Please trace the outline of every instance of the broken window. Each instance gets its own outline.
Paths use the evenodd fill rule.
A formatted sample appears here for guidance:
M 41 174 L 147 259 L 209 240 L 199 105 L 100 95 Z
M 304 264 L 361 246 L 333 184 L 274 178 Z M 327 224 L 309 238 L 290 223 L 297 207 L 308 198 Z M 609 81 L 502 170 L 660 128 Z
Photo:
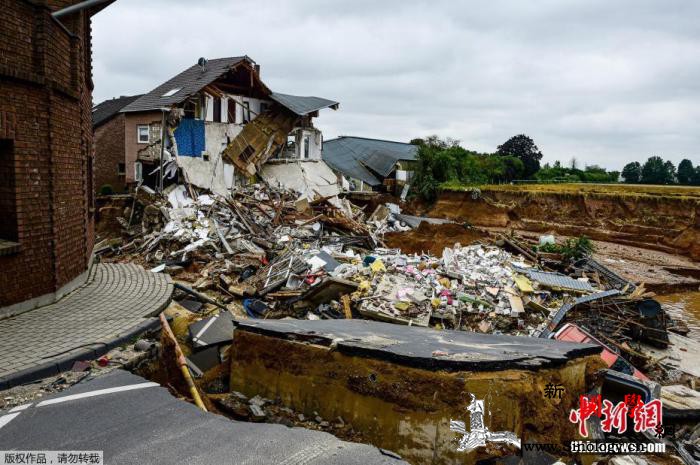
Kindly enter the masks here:
M 138 125 L 137 127 L 137 131 L 138 143 L 149 143 L 150 137 L 149 130 L 149 126 L 147 125 Z
M 184 104 L 183 108 L 184 114 L 184 118 L 189 119 L 194 119 L 196 116 L 196 103 L 190 100 L 189 100 Z
M 310 150 L 309 146 L 310 144 L 310 138 L 309 136 L 305 136 L 304 139 L 304 159 L 308 159 L 309 158 Z
M 228 120 L 229 123 L 236 123 L 236 103 L 234 99 L 233 98 L 229 98 L 227 102 Z
M 296 136 L 293 134 L 289 134 L 287 137 L 286 148 L 284 156 L 286 158 L 296 158 Z
M 250 102 L 248 101 L 244 101 L 243 103 L 242 101 L 243 112 L 242 119 L 242 123 L 248 123 L 250 120 Z
M 244 149 L 239 157 L 242 161 L 247 162 L 251 156 L 255 153 L 255 149 L 251 146 L 247 145 Z
M 16 205 L 15 180 L 15 168 L 14 145 L 13 140 L 9 139 L 0 139 L 0 218 L 3 218 L 0 222 L 0 255 L 10 246 L 15 244 L 8 244 L 7 241 L 14 243 L 18 240 L 17 218 Z
M 222 108 L 221 99 L 218 97 L 213 97 L 213 121 L 216 122 L 221 122 L 222 110 L 221 112 Z
M 126 174 L 125 171 L 125 163 L 118 163 L 118 165 L 117 174 L 121 176 Z

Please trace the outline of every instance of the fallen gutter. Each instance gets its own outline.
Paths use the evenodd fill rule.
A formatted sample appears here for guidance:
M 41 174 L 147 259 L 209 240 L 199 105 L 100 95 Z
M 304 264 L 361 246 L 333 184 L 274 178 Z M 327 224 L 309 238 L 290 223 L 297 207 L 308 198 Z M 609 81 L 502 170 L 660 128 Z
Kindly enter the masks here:
M 77 4 L 67 7 L 52 13 L 52 17 L 57 19 L 70 14 L 78 12 L 91 7 L 100 5 L 106 3 L 110 3 L 114 0 L 87 0 Z

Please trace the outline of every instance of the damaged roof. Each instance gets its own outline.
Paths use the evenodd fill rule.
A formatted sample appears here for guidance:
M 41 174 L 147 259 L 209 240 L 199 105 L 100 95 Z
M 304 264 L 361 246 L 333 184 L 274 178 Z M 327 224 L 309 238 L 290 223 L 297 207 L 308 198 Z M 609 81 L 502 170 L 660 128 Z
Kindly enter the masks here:
M 123 108 L 142 96 L 143 94 L 131 96 L 122 96 L 118 98 L 115 98 L 104 101 L 93 107 L 92 112 L 92 116 L 93 128 L 105 123 L 122 110 Z
M 310 113 L 329 107 L 336 110 L 340 103 L 323 98 L 311 96 L 297 96 L 273 92 L 270 96 L 271 99 L 279 103 L 299 116 L 304 116 Z
M 121 112 L 133 112 L 157 110 L 180 103 L 217 79 L 238 63 L 245 61 L 253 62 L 249 57 L 245 56 L 210 59 L 203 68 L 196 64 L 190 67 L 123 108 Z
M 191 96 L 218 79 L 236 65 L 244 61 L 254 64 L 253 60 L 246 56 L 210 59 L 203 68 L 197 63 L 124 107 L 121 111 L 126 112 L 153 111 L 181 103 Z M 304 116 L 324 108 L 338 109 L 339 102 L 312 96 L 300 96 L 271 92 L 270 98 L 300 116 Z
M 383 184 L 380 179 L 389 175 L 398 161 L 403 160 L 411 161 L 417 158 L 418 147 L 407 143 L 358 137 L 341 136 L 336 139 L 329 140 L 324 142 L 322 156 L 323 160 L 334 169 L 347 176 L 363 181 L 371 186 L 377 186 Z

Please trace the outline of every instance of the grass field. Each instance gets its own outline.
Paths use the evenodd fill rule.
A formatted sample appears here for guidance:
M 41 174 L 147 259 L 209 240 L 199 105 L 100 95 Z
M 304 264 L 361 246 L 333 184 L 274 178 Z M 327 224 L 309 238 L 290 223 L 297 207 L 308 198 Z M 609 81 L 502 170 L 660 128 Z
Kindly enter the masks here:
M 627 196 L 668 197 L 695 199 L 700 200 L 700 186 L 676 186 L 654 185 L 608 184 L 574 183 L 563 183 L 561 184 L 520 184 L 484 185 L 478 187 L 483 191 L 529 192 L 538 193 L 594 194 Z M 462 190 L 455 186 L 449 186 L 447 190 Z M 470 189 L 472 186 L 463 189 Z

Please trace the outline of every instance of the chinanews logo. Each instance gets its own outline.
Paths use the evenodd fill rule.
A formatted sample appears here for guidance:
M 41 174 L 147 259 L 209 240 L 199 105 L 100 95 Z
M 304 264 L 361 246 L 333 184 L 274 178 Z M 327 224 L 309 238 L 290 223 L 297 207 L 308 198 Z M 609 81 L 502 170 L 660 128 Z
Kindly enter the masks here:
M 498 443 L 510 445 L 520 449 L 523 456 L 540 452 L 546 452 L 553 455 L 568 454 L 630 454 L 665 453 L 665 446 L 664 442 L 621 442 L 588 440 L 584 441 L 572 441 L 568 444 L 521 443 L 520 439 L 513 432 L 505 431 L 492 432 L 484 423 L 484 401 L 477 398 L 471 393 L 471 400 L 467 408 L 470 418 L 468 431 L 465 422 L 458 420 L 450 420 L 450 429 L 462 435 L 458 443 L 457 451 L 469 452 L 485 446 L 489 443 Z M 645 432 L 652 433 L 658 438 L 663 437 L 664 429 L 662 423 L 662 402 L 657 399 L 645 403 L 638 394 L 627 394 L 624 399 L 616 404 L 598 395 L 591 396 L 583 395 L 579 396 L 579 408 L 570 410 L 569 420 L 578 426 L 580 437 L 587 438 L 589 434 L 586 423 L 593 415 L 599 417 L 602 431 L 607 433 L 616 432 L 621 435 L 630 429 L 638 433 Z
M 639 394 L 626 394 L 623 401 L 614 404 L 607 399 L 602 400 L 600 395 L 580 395 L 579 400 L 579 408 L 571 410 L 569 417 L 570 422 L 578 424 L 579 434 L 584 438 L 588 437 L 587 420 L 594 415 L 601 419 L 601 428 L 603 432 L 609 433 L 615 430 L 620 434 L 624 433 L 628 430 L 630 419 L 634 432 L 640 433 L 651 430 L 659 438 L 663 435 L 662 414 L 662 404 L 659 398 L 644 404 Z

